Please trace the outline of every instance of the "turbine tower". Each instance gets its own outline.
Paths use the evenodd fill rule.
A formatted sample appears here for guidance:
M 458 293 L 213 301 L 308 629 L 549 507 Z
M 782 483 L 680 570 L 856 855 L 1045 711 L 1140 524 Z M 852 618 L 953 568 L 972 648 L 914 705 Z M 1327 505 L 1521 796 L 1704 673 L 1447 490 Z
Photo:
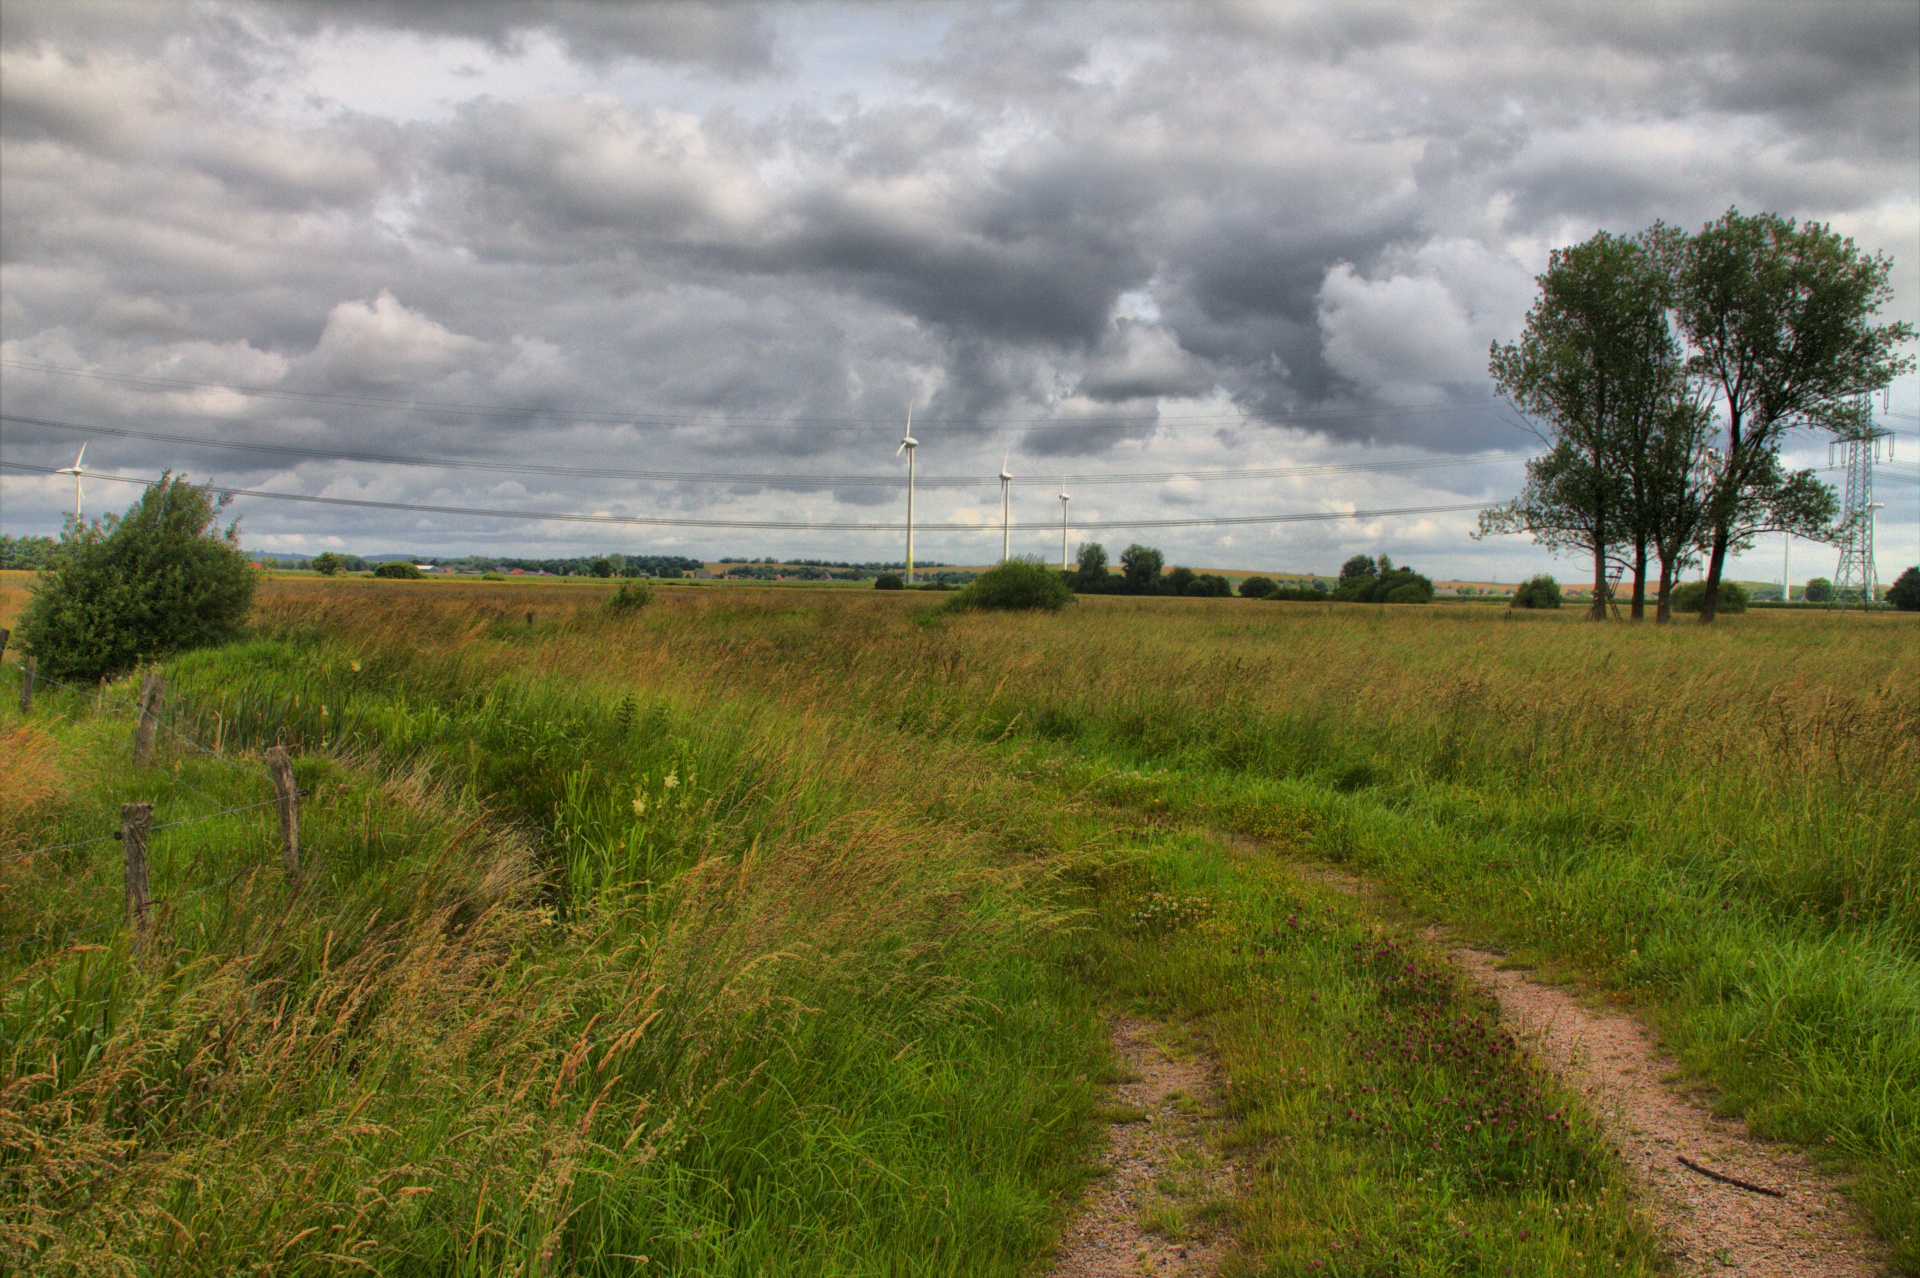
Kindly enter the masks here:
M 1068 505 L 1070 498 L 1065 487 L 1065 477 L 1063 476 L 1061 491 L 1059 495 L 1062 512 L 1062 572 L 1069 570 L 1068 537 Z
M 1008 562 L 1010 557 L 1010 483 L 1013 477 L 1007 469 L 1011 453 L 1003 455 L 1003 466 L 999 476 L 1002 489 L 1003 523 L 1003 546 L 1002 563 Z
M 906 429 L 899 447 L 896 452 L 896 459 L 904 451 L 908 464 L 905 569 L 906 584 L 911 585 L 913 581 L 913 530 L 915 453 L 918 441 L 911 435 L 911 421 L 912 405 L 910 401 L 907 417 Z
M 75 491 L 74 517 L 77 524 L 82 518 L 82 468 L 86 447 L 84 442 L 74 463 L 68 467 L 59 469 L 54 473 L 63 474 L 70 474 L 74 477 Z
M 1874 541 L 1874 512 L 1882 506 L 1873 500 L 1873 467 L 1884 446 L 1887 461 L 1891 461 L 1893 438 L 1890 431 L 1871 425 L 1870 415 L 1866 426 L 1839 439 L 1834 446 L 1844 458 L 1846 474 L 1842 520 L 1843 536 L 1834 582 L 1836 600 L 1845 600 L 1849 591 L 1858 591 L 1863 608 L 1870 608 L 1879 596 Z

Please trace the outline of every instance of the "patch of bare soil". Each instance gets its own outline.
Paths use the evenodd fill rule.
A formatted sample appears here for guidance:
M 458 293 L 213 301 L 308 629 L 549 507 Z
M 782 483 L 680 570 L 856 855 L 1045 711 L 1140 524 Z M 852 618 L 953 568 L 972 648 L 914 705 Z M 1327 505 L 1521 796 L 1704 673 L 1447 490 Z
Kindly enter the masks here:
M 1221 1093 L 1218 1061 L 1176 1028 L 1135 1018 L 1118 1018 L 1111 1039 L 1123 1073 L 1106 1106 L 1109 1119 L 1105 1171 L 1057 1252 L 1052 1278 L 1113 1278 L 1142 1275 L 1213 1275 L 1229 1252 L 1234 1171 L 1211 1140 Z
M 1628 1012 L 1587 1007 L 1571 991 L 1533 981 L 1523 972 L 1501 968 L 1498 956 L 1471 949 L 1452 949 L 1453 960 L 1497 997 L 1509 1028 L 1532 1043 L 1559 1077 L 1585 1095 L 1597 1115 L 1610 1124 L 1617 1148 L 1644 1185 L 1675 1252 L 1676 1267 L 1683 1276 L 1734 1270 L 1751 1278 L 1849 1278 L 1886 1272 L 1885 1251 L 1862 1230 L 1833 1181 L 1796 1149 L 1754 1139 L 1739 1119 L 1720 1119 L 1662 1083 L 1676 1065 L 1654 1045 L 1638 1019 Z

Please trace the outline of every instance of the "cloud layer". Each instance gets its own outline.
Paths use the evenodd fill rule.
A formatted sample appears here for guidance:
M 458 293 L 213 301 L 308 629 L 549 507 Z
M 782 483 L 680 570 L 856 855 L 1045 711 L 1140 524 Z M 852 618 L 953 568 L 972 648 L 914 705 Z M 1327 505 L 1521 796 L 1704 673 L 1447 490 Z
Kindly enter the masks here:
M 433 503 L 760 519 L 883 519 L 890 508 L 832 476 L 885 473 L 910 400 L 929 472 L 990 476 L 1010 449 L 1017 473 L 1193 469 L 1470 453 L 1524 443 L 1486 392 L 1486 344 L 1515 333 L 1548 250 L 1599 229 L 1702 221 L 1732 204 L 1827 220 L 1897 258 L 1901 307 L 1915 308 L 1920 24 L 1910 4 L 961 5 L 81 3 L 12 3 L 0 56 L 5 407 L 10 414 L 371 452 L 784 475 L 788 485 L 614 484 L 308 461 L 117 440 L 89 458 L 133 475 L 170 464 L 244 486 Z M 256 544 L 289 550 L 672 544 L 862 557 L 890 551 L 879 535 L 621 533 L 253 504 L 246 517 Z M 1516 472 L 1508 462 L 1340 481 L 1157 482 L 1076 496 L 1076 518 L 1369 508 L 1505 495 Z M 1453 569 L 1515 572 L 1525 552 L 1465 543 L 1463 517 L 1161 535 L 1179 558 L 1231 566 L 1326 568 L 1346 549 L 1377 546 Z M 58 484 L 8 476 L 6 532 L 56 527 Z M 9 460 L 64 465 L 77 436 L 9 424 Z M 934 518 L 998 505 L 986 487 L 928 495 Z M 997 549 L 934 536 L 929 554 L 976 560 Z M 1041 490 L 1028 490 L 1035 521 L 1058 512 Z

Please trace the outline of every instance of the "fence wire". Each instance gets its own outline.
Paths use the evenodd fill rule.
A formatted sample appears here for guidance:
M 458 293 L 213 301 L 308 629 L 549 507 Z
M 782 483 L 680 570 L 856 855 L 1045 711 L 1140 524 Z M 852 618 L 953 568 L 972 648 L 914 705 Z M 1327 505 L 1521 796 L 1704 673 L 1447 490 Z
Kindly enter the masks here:
M 154 723 L 187 746 L 242 773 L 272 782 L 271 773 L 239 763 L 181 732 L 156 714 Z M 123 919 L 108 919 L 59 933 L 21 937 L 0 944 L 0 954 L 31 945 L 64 941 L 122 923 Z M 254 803 L 234 806 L 150 826 L 149 834 L 279 804 L 278 796 Z M 118 841 L 123 837 L 118 832 L 89 839 L 31 849 L 0 856 L 0 863 Z M 132 709 L 137 716 L 142 712 L 139 703 L 91 689 L 80 688 L 35 672 L 35 684 L 45 683 L 86 698 Z M 272 863 L 261 861 L 250 864 L 220 880 L 179 897 L 150 903 L 153 908 L 181 904 L 236 881 L 239 877 Z M 176 769 L 170 773 L 169 781 L 212 803 L 219 801 L 181 777 Z M 10 663 L 10 673 L 24 685 L 25 669 L 18 661 Z M 71 717 L 62 713 L 47 722 L 54 722 Z M 310 791 L 302 788 L 295 793 L 304 798 Z

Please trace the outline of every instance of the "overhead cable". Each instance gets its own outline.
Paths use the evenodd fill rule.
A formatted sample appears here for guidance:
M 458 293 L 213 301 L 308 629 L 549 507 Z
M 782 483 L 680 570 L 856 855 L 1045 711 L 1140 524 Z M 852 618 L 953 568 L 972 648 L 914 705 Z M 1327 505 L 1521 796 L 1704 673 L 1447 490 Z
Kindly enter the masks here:
M 902 532 L 904 523 L 785 520 L 739 520 L 515 510 L 320 496 L 239 488 L 213 482 L 208 485 L 213 491 L 243 497 L 334 506 L 475 517 L 617 525 L 743 529 L 870 532 Z M 1071 526 L 1078 528 L 1176 528 L 1330 521 L 1480 510 L 1488 503 L 1474 502 L 1385 509 L 1169 519 L 1080 519 Z M 1000 529 L 1000 523 L 915 522 L 915 531 L 991 532 Z M 152 487 L 158 480 L 86 471 L 85 477 Z M 0 462 L 5 470 L 51 475 L 63 471 L 13 462 Z M 1058 522 L 1014 523 L 1012 529 L 1026 531 L 1058 529 Z

